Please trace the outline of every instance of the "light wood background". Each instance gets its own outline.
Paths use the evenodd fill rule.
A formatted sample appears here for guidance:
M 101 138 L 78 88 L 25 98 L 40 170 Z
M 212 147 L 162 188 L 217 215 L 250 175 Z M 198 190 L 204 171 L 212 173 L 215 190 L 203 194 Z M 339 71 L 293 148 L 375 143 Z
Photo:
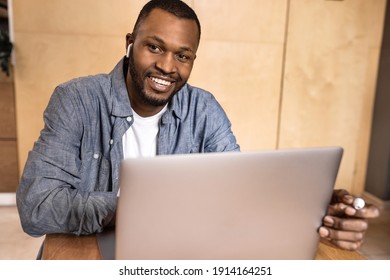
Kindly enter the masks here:
M 190 83 L 210 91 L 214 94 L 226 110 L 233 124 L 233 128 L 243 151 L 253 150 L 337 145 L 344 148 L 345 152 L 336 186 L 345 188 L 357 194 L 363 192 L 379 56 L 382 37 L 386 0 L 346 0 L 342 1 L 322 0 L 187 0 L 197 13 L 202 25 L 202 38 Z M 27 155 L 43 126 L 42 114 L 56 85 L 71 78 L 110 71 L 116 63 L 125 53 L 125 33 L 131 32 L 135 19 L 146 0 L 82 0 L 13 0 L 15 48 L 15 83 L 19 170 L 23 169 Z
M 0 193 L 5 192 L 10 192 L 14 191 L 18 183 L 17 145 L 16 132 L 15 107 L 14 87 L 13 82 L 12 69 L 10 69 L 10 76 L 7 76 L 4 72 L 0 72 Z

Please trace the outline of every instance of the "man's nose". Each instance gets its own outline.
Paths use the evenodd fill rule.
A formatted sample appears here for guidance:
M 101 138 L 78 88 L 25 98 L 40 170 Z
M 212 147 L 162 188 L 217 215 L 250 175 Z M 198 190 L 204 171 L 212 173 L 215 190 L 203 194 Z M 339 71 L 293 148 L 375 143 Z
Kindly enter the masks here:
M 158 58 L 156 62 L 156 66 L 159 70 L 165 74 L 171 74 L 176 72 L 176 60 L 173 54 L 168 53 L 164 53 Z

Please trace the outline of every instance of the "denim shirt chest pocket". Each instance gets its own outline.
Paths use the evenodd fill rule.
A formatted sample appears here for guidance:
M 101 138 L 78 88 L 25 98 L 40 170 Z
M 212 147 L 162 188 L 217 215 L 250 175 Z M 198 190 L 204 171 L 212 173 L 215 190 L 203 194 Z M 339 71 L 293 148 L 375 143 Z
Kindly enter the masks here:
M 88 151 L 84 155 L 82 160 L 81 173 L 81 183 L 84 189 L 88 191 L 100 191 L 104 192 L 111 191 L 112 187 L 111 178 L 111 165 L 110 160 L 105 157 L 101 152 Z

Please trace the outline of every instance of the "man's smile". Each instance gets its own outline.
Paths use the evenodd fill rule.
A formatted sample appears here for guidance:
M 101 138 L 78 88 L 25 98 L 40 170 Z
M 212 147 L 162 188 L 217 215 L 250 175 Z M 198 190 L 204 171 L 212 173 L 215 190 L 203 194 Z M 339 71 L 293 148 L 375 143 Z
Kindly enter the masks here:
M 150 76 L 148 78 L 151 88 L 159 92 L 165 92 L 170 91 L 175 82 L 172 80 L 161 78 Z

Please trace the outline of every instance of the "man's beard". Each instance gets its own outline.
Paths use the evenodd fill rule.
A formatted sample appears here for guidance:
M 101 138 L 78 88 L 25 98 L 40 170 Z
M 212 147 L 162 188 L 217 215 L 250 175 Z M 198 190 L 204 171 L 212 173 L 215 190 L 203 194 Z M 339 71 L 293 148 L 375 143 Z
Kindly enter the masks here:
M 145 104 L 155 106 L 157 107 L 164 106 L 167 104 L 180 89 L 180 88 L 171 93 L 171 95 L 167 98 L 163 99 L 159 98 L 156 98 L 152 96 L 148 96 L 145 91 L 144 87 L 142 83 L 143 79 L 136 70 L 135 67 L 134 59 L 133 55 L 133 51 L 132 48 L 130 52 L 129 65 L 129 72 L 132 80 L 135 93 Z

